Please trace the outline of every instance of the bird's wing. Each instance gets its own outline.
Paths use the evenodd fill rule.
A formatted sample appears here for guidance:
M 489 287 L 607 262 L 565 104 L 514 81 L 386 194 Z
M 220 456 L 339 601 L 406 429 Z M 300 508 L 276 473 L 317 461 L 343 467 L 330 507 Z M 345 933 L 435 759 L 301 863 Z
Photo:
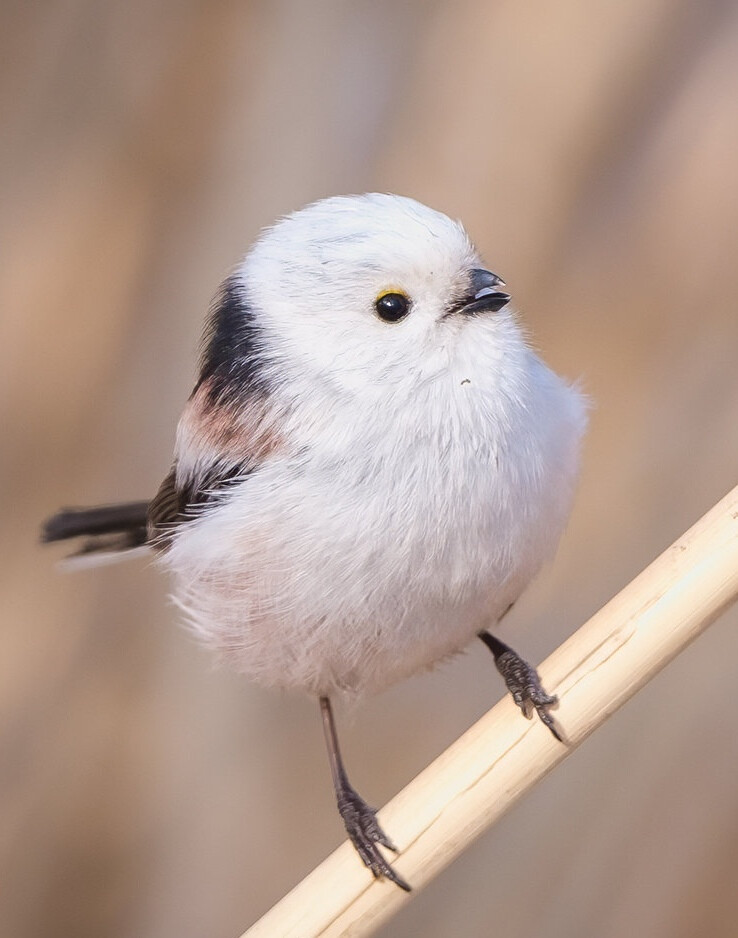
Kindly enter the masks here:
M 179 526 L 226 501 L 237 485 L 277 451 L 284 450 L 284 421 L 279 419 L 270 393 L 269 368 L 264 359 L 264 340 L 242 283 L 231 277 L 225 281 L 213 307 L 206 328 L 198 381 L 178 425 L 174 464 L 149 507 L 148 520 L 149 539 L 156 546 L 165 546 Z
M 207 469 L 190 478 L 178 479 L 177 464 L 174 464 L 160 486 L 156 495 L 148 505 L 148 542 L 157 549 L 166 549 L 172 537 L 181 525 L 201 516 L 206 511 L 226 501 L 236 485 L 257 468 L 257 463 L 251 459 L 241 462 L 216 462 Z
M 210 396 L 208 381 L 198 385 L 185 410 L 178 426 L 174 463 L 149 506 L 148 525 L 149 542 L 155 547 L 165 548 L 179 527 L 226 502 L 243 480 L 258 469 L 263 462 L 281 447 L 281 439 L 275 429 L 265 402 L 258 398 L 243 397 L 239 402 L 226 402 Z

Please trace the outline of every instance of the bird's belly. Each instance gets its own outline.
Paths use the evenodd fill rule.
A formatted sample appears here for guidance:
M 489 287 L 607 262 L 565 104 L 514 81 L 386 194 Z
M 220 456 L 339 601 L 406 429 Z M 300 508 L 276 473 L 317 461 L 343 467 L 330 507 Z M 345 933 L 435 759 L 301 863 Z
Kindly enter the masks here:
M 327 695 L 336 691 L 373 692 L 461 650 L 483 628 L 495 622 L 536 571 L 550 547 L 534 528 L 540 524 L 535 511 L 527 511 L 528 523 L 512 516 L 509 494 L 491 475 L 460 486 L 448 485 L 448 479 L 391 492 L 384 481 L 342 487 L 333 475 L 329 482 L 319 474 L 313 480 L 301 478 L 299 484 L 257 493 L 254 476 L 244 485 L 244 493 L 183 528 L 168 556 L 177 579 L 176 596 L 196 633 L 225 660 L 257 682 Z M 259 479 L 259 488 L 269 489 L 270 479 Z

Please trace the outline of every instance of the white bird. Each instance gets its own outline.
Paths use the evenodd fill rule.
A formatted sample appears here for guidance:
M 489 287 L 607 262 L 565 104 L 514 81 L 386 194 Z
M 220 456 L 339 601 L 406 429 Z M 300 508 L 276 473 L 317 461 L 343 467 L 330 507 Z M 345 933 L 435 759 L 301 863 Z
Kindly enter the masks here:
M 233 667 L 262 684 L 306 691 L 320 700 L 338 806 L 349 835 L 368 869 L 408 889 L 377 847 L 395 849 L 366 803 L 350 785 L 340 756 L 331 706 L 334 696 L 378 691 L 461 650 L 478 635 L 489 646 L 510 691 L 527 716 L 533 709 L 558 737 L 549 708 L 556 701 L 543 690 L 535 670 L 486 630 L 495 625 L 556 548 L 572 503 L 587 409 L 581 393 L 546 367 L 529 346 L 498 276 L 487 270 L 460 223 L 409 198 L 379 194 L 320 200 L 267 228 L 223 287 L 207 324 L 198 381 L 179 422 L 172 468 L 152 502 L 61 512 L 46 522 L 46 541 L 87 535 L 83 555 L 148 546 L 174 574 L 174 595 L 197 635 Z

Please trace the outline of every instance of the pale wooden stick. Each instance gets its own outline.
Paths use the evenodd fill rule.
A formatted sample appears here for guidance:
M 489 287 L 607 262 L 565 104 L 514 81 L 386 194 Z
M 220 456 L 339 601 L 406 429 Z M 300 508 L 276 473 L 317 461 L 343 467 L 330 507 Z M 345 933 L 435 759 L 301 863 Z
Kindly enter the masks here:
M 525 722 L 509 698 L 503 699 L 392 800 L 381 812 L 381 823 L 401 850 L 393 864 L 415 889 L 410 896 L 390 883 L 374 880 L 346 842 L 242 936 L 250 938 L 331 938 L 370 935 L 568 754 L 738 598 L 738 486 L 549 657 L 540 669 L 545 687 L 560 697 L 556 723 L 564 730 L 569 745 L 559 744 L 537 720 Z

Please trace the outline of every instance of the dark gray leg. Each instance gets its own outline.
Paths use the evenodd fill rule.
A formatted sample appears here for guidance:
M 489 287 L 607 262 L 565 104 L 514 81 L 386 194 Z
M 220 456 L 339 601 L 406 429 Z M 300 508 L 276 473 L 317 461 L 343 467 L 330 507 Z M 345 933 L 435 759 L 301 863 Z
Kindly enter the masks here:
M 564 742 L 548 709 L 557 703 L 557 698 L 546 693 L 536 670 L 523 659 L 512 649 L 488 632 L 484 631 L 479 633 L 479 637 L 493 653 L 496 665 L 516 703 L 527 718 L 531 717 L 534 710 L 556 739 Z
M 412 889 L 393 869 L 384 858 L 378 848 L 378 844 L 396 852 L 396 847 L 379 826 L 374 809 L 370 808 L 349 783 L 341 757 L 331 704 L 328 697 L 319 697 L 324 731 L 338 808 L 350 839 L 362 860 L 376 878 L 386 878 L 407 892 Z

